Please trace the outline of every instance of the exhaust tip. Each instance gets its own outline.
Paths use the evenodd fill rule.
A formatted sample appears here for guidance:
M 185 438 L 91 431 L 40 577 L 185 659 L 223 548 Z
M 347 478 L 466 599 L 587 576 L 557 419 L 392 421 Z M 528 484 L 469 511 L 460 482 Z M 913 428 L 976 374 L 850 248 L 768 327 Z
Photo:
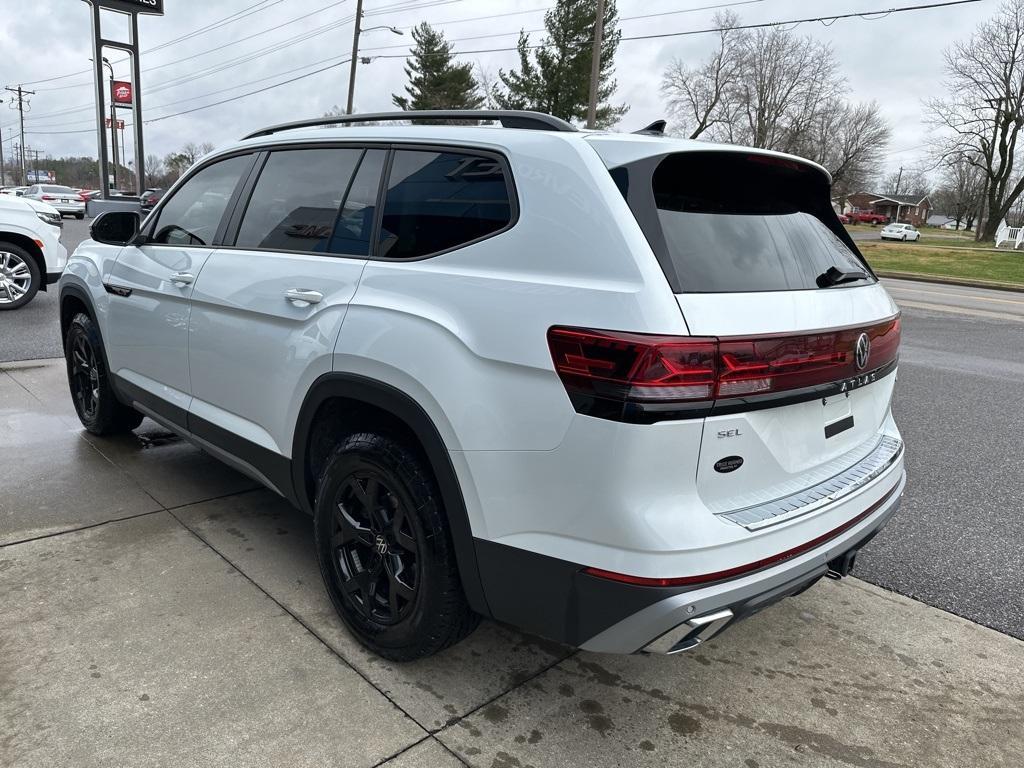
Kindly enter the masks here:
M 692 618 L 665 633 L 643 648 L 643 652 L 655 654 L 672 655 L 691 650 L 719 633 L 735 617 L 731 609 L 726 609 Z

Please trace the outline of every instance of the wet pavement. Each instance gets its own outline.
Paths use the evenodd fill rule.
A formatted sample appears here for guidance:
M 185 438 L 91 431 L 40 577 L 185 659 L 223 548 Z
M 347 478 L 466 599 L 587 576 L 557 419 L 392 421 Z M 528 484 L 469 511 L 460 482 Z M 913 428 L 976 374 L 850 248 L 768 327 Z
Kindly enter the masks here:
M 746 621 L 690 655 L 675 658 L 606 656 L 577 652 L 487 621 L 465 642 L 429 660 L 403 665 L 382 661 L 358 647 L 336 618 L 321 585 L 313 551 L 311 520 L 233 471 L 147 421 L 132 435 L 107 440 L 84 435 L 70 405 L 60 360 L 0 366 L 0 766 L 378 765 L 509 768 L 552 766 L 855 766 L 859 767 L 1017 765 L 1024 750 L 1024 642 L 855 579 L 823 583 Z

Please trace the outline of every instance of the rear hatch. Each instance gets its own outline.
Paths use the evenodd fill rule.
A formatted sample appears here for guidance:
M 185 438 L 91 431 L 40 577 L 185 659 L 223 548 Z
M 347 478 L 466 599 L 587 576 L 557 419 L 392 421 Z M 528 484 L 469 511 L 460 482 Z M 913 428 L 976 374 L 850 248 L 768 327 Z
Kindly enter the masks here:
M 698 494 L 710 509 L 754 530 L 850 492 L 885 467 L 899 447 L 889 416 L 900 334 L 897 309 L 870 270 L 830 205 L 830 178 L 820 167 L 789 157 L 749 150 L 668 152 L 611 169 L 667 275 L 691 335 L 716 340 L 718 369 L 713 403 L 706 418 L 697 471 Z

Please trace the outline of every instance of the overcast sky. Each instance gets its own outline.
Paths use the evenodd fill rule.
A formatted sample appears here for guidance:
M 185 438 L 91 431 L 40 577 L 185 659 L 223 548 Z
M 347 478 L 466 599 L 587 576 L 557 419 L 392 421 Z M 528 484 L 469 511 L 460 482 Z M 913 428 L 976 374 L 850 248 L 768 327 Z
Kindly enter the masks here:
M 340 61 L 350 52 L 355 0 L 165 0 L 165 17 L 140 16 L 140 36 L 143 52 L 193 32 L 191 37 L 142 55 L 146 153 L 165 155 L 189 141 L 226 143 L 260 126 L 319 114 L 346 101 L 347 64 L 235 101 L 163 120 L 158 118 L 255 90 Z M 877 20 L 851 19 L 799 25 L 795 31 L 830 43 L 849 82 L 851 100 L 877 100 L 893 130 L 888 163 L 890 169 L 919 162 L 927 128 L 922 121 L 921 99 L 942 95 L 942 51 L 998 9 L 998 0 L 983 0 L 972 4 L 891 15 Z M 0 85 L 24 84 L 35 91 L 26 120 L 27 144 L 52 156 L 97 154 L 89 73 L 43 82 L 28 83 L 88 69 L 91 52 L 88 5 L 78 0 L 0 0 Z M 519 29 L 540 29 L 546 0 L 364 0 L 364 28 L 387 24 L 406 30 L 402 38 L 386 30 L 364 32 L 360 48 L 363 55 L 400 57 L 378 59 L 359 68 L 355 99 L 357 111 L 392 110 L 391 93 L 402 92 L 409 27 L 425 20 L 441 29 L 460 51 L 514 47 Z M 620 21 L 624 36 L 703 29 L 712 26 L 713 5 L 730 4 L 746 24 L 923 4 L 929 0 L 666 0 L 618 0 L 620 17 L 672 12 L 651 18 Z M 708 55 L 716 42 L 713 33 L 622 42 L 616 59 L 617 101 L 631 105 L 619 128 L 631 131 L 666 115 L 658 88 L 662 70 L 674 56 L 695 63 Z M 468 53 L 462 58 L 493 72 L 516 65 L 515 51 Z M 16 138 L 17 113 L 0 105 L 0 123 L 7 157 Z M 128 29 L 123 16 L 109 14 L 105 36 L 125 39 Z M 217 27 L 216 23 L 240 11 L 248 15 Z M 117 75 L 128 75 L 127 63 L 119 65 Z M 119 52 L 106 52 L 111 61 L 121 59 Z

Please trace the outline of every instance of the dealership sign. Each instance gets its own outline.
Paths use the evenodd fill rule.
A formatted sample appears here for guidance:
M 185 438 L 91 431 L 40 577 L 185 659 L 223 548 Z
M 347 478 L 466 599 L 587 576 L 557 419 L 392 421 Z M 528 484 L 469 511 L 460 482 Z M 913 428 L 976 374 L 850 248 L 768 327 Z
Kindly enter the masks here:
M 115 106 L 126 108 L 130 108 L 133 103 L 133 91 L 131 82 L 115 80 L 111 82 L 111 97 Z
M 124 120 L 118 119 L 116 122 L 116 126 L 118 130 L 123 130 L 125 126 Z M 111 128 L 112 123 L 111 118 L 106 118 L 105 123 L 105 128 Z
M 164 0 L 93 0 L 99 7 L 126 13 L 156 15 L 164 15 Z

